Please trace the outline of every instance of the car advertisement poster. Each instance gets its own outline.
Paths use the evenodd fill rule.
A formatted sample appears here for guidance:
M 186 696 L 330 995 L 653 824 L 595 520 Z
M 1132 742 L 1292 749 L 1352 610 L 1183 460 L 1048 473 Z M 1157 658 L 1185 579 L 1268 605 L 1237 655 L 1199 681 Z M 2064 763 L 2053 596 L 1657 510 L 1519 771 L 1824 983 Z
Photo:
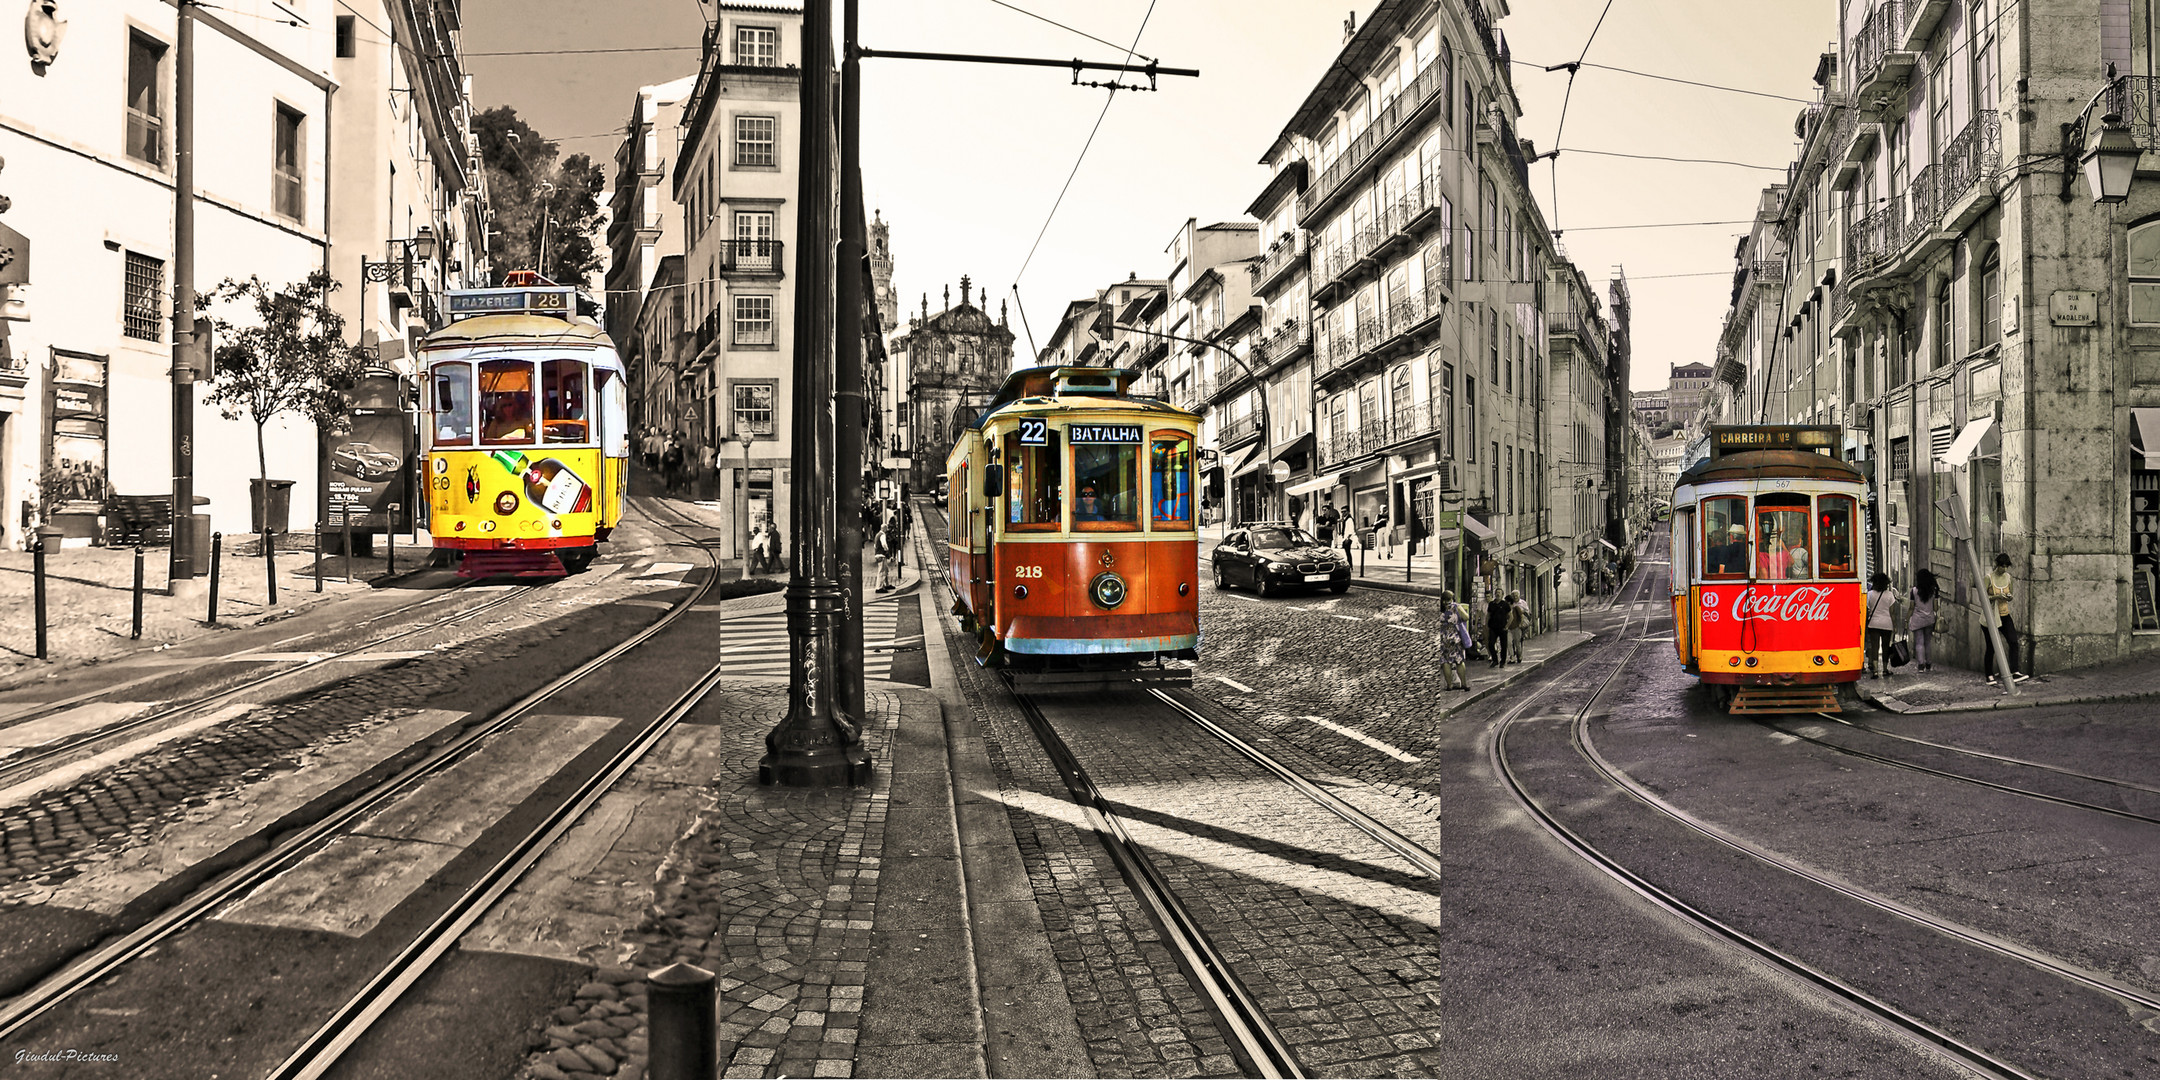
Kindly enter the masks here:
M 326 501 L 326 527 L 337 531 L 349 523 L 356 532 L 411 532 L 414 525 L 409 481 L 412 441 L 409 413 L 393 408 L 356 408 L 351 415 L 349 432 L 332 437 L 329 449 L 329 482 Z

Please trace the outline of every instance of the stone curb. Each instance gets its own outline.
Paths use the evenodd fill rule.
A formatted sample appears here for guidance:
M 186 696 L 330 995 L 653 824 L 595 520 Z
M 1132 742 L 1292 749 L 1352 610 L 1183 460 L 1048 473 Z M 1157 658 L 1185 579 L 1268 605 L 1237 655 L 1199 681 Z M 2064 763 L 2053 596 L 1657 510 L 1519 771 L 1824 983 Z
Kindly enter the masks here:
M 2137 693 L 2091 694 L 2044 698 L 2032 697 L 2003 698 L 1992 702 L 1948 703 L 1929 705 L 1913 705 L 1891 694 L 1856 690 L 1856 696 L 1885 710 L 1904 715 L 1917 715 L 2029 708 L 2048 706 L 2121 703 L 2160 700 L 2160 691 Z
M 1554 660 L 1597 640 L 1596 635 L 1578 631 L 1553 631 L 1582 634 L 1579 640 L 1555 650 L 1536 661 L 1523 663 L 1521 671 L 1502 680 L 1472 689 L 1470 698 L 1463 699 L 1445 710 L 1442 719 L 1450 717 L 1461 708 L 1503 689 Z

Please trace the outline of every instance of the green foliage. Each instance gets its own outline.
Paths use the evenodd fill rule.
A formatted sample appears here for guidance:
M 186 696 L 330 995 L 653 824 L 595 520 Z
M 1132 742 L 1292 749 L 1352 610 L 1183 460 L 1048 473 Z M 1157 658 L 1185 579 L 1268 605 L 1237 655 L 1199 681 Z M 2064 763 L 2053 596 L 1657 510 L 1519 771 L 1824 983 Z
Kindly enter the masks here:
M 215 304 L 235 305 L 252 313 L 252 322 L 219 318 L 209 373 L 212 381 L 204 400 L 229 420 L 247 416 L 255 422 L 262 477 L 268 479 L 264 427 L 275 417 L 290 415 L 307 419 L 323 431 L 343 424 L 347 406 L 341 390 L 352 387 L 366 364 L 365 355 L 342 340 L 343 318 L 329 307 L 328 297 L 339 285 L 329 275 L 317 270 L 301 281 L 275 289 L 254 275 L 243 281 L 230 277 L 198 298 L 197 309 L 208 313 Z
M 604 231 L 604 171 L 585 154 L 574 154 L 558 161 L 560 147 L 517 117 L 513 107 L 499 106 L 475 115 L 472 129 L 479 136 L 494 223 L 488 240 L 495 285 L 510 271 L 540 268 L 544 276 L 556 282 L 591 287 L 591 275 L 603 262 L 596 243 Z M 547 265 L 539 268 L 543 237 Z

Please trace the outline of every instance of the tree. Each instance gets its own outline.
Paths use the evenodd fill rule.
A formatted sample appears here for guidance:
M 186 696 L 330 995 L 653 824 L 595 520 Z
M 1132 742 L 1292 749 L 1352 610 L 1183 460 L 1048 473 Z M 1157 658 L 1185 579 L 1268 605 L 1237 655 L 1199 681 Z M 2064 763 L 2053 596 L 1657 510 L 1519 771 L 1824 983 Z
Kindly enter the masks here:
M 365 365 L 365 354 L 342 340 L 343 318 L 328 306 L 329 295 L 339 284 L 319 269 L 303 280 L 274 291 L 256 275 L 244 281 L 228 278 L 196 300 L 198 309 L 207 313 L 215 303 L 240 304 L 253 310 L 254 324 L 235 326 L 220 318 L 211 362 L 212 382 L 205 400 L 229 420 L 246 415 L 255 423 L 260 478 L 268 485 L 265 428 L 272 419 L 286 415 L 303 417 L 325 431 L 342 422 L 347 408 L 341 390 L 352 387 Z
M 472 126 L 479 139 L 494 219 L 487 244 L 496 285 L 509 271 L 540 267 L 545 277 L 560 283 L 587 286 L 602 260 L 596 244 L 606 224 L 600 198 L 604 190 L 604 170 L 582 153 L 558 161 L 559 144 L 545 138 L 518 117 L 513 107 L 499 106 L 475 115 Z M 544 239 L 546 266 L 539 267 Z

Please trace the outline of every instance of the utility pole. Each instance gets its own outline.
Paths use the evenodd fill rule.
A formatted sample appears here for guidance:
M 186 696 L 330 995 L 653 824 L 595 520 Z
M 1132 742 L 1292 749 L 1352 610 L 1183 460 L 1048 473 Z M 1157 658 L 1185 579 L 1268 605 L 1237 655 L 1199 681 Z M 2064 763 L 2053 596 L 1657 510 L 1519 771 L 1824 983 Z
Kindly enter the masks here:
M 193 439 L 195 362 L 194 218 L 193 99 L 194 19 L 190 10 L 194 0 L 177 0 L 176 91 L 174 117 L 175 175 L 172 383 L 172 530 L 169 563 L 169 591 L 180 592 L 181 583 L 198 577 L 193 523 L 194 487 Z
M 828 493 L 833 485 L 834 420 L 828 406 L 833 388 L 835 337 L 830 299 L 833 295 L 835 218 L 831 0 L 812 0 L 804 6 L 795 295 L 790 512 L 798 546 L 786 595 L 791 671 L 787 714 L 766 737 L 767 752 L 759 762 L 759 783 L 806 787 L 854 785 L 867 781 L 872 764 L 863 750 L 859 716 L 845 711 L 836 697 L 835 619 L 844 598 L 834 572 L 835 550 Z
M 840 119 L 840 228 L 836 288 L 837 367 L 835 373 L 835 472 L 836 560 L 844 610 L 836 630 L 840 709 L 849 716 L 864 717 L 864 585 L 860 568 L 864 539 L 862 483 L 865 427 L 863 292 L 866 228 L 862 213 L 860 162 L 860 69 L 857 38 L 858 0 L 844 0 Z

